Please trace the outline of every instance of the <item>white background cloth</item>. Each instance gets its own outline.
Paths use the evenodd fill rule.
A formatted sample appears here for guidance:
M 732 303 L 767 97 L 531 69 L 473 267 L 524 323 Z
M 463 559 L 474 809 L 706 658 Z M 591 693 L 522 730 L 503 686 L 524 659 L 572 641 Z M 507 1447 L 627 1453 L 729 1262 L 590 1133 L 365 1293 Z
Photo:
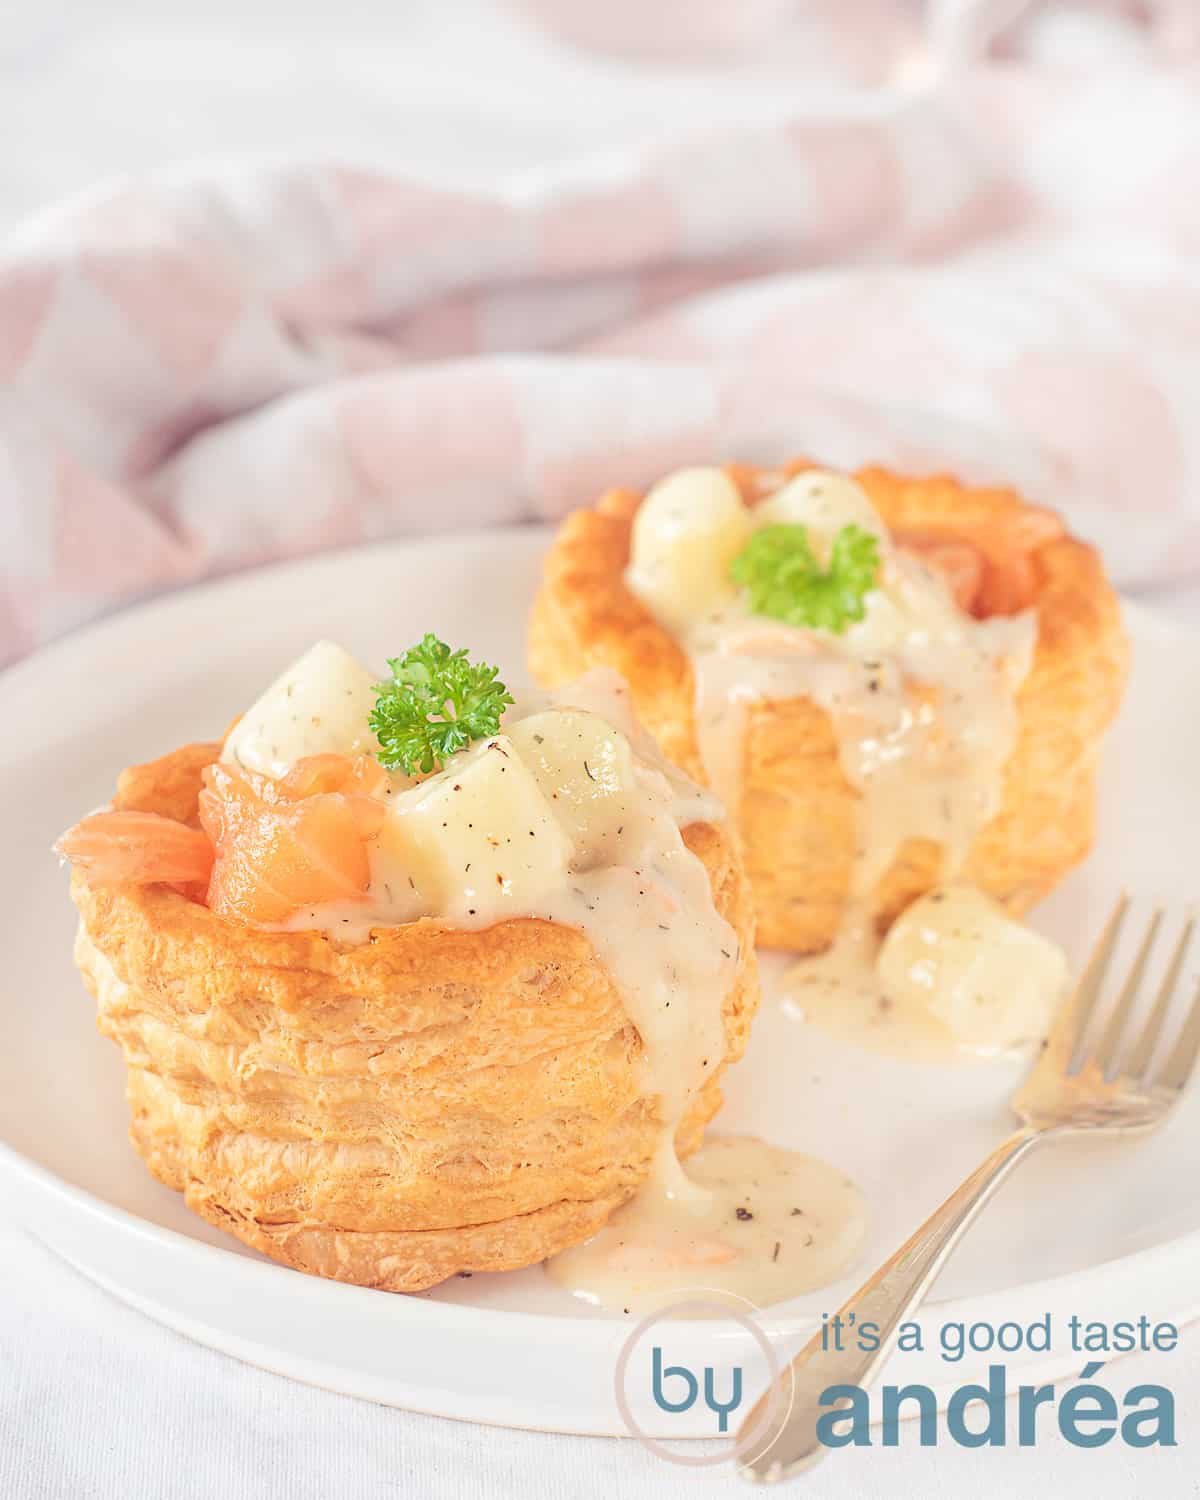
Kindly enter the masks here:
M 163 1500 L 484 1500 L 697 1500 L 750 1493 L 726 1466 L 696 1471 L 668 1465 L 629 1440 L 571 1437 L 500 1430 L 391 1410 L 288 1382 L 191 1343 L 116 1303 L 21 1234 L 0 1229 L 0 1493 L 7 1500 Z M 1181 1439 L 1176 1449 L 1137 1451 L 1112 1444 L 1092 1451 L 1069 1447 L 1051 1425 L 1037 1447 L 971 1450 L 948 1445 L 922 1451 L 909 1424 L 901 1448 L 839 1451 L 793 1492 L 828 1500 L 1057 1500 L 1081 1492 L 1096 1500 L 1187 1500 L 1200 1493 L 1194 1427 L 1200 1390 L 1200 1338 L 1192 1335 L 1175 1354 L 1130 1357 L 1106 1366 L 1106 1381 L 1117 1396 L 1139 1381 L 1166 1383 L 1177 1391 Z
M 113 174 L 163 166 L 186 157 L 243 153 L 334 156 L 392 170 L 420 166 L 475 184 L 511 168 L 540 168 L 665 127 L 675 113 L 703 111 L 716 120 L 732 103 L 703 62 L 663 73 L 635 61 L 571 56 L 514 23 L 470 5 L 360 0 L 317 6 L 214 0 L 182 7 L 156 0 L 64 1 L 7 9 L 0 33 L 0 229 L 49 200 Z M 195 1496 L 248 1497 L 520 1496 L 541 1499 L 737 1493 L 728 1471 L 697 1474 L 665 1466 L 632 1443 L 507 1432 L 396 1412 L 297 1385 L 239 1364 L 156 1326 L 83 1281 L 3 1219 L 0 1206 L 0 1495 L 6 1500 Z M 1057 1498 L 1084 1489 L 1097 1500 L 1200 1495 L 1195 1422 L 1200 1410 L 1200 1333 L 1192 1331 L 1175 1355 L 1134 1358 L 1107 1367 L 1118 1393 L 1137 1380 L 1165 1381 L 1178 1395 L 1180 1448 L 1166 1452 L 1070 1449 L 1050 1428 L 1036 1450 L 917 1449 L 838 1454 L 805 1484 L 816 1496 L 935 1500 L 941 1496 Z M 747 75 L 746 88 L 769 115 L 791 86 L 769 67 Z M 1200 590 L 1177 590 L 1166 601 L 1171 614 L 1200 623 Z M 1105 45 L 1102 29 L 1087 44 Z

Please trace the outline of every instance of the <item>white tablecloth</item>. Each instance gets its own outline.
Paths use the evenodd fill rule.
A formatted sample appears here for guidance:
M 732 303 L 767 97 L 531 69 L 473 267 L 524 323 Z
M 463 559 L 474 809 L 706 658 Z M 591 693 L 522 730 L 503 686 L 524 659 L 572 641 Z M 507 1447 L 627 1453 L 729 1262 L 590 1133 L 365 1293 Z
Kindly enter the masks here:
M 432 161 L 471 180 L 527 160 L 547 163 L 646 129 L 671 108 L 723 108 L 703 68 L 680 70 L 652 89 L 632 66 L 558 58 L 514 111 L 512 77 L 543 45 L 463 6 L 393 5 L 383 0 L 351 0 L 336 7 L 254 6 L 220 0 L 190 7 L 76 2 L 8 10 L 0 40 L 0 110 L 7 148 L 0 160 L 0 228 L 54 197 L 115 172 L 160 166 L 186 156 L 250 150 L 340 156 L 390 167 Z M 199 1347 L 130 1311 L 65 1268 L 4 1218 L 0 1206 L 0 1495 L 6 1500 L 123 1500 L 127 1497 L 252 1497 L 517 1496 L 535 1499 L 736 1493 L 729 1472 L 695 1473 L 666 1466 L 630 1442 L 506 1432 L 402 1413 L 297 1385 Z M 1059 1497 L 1084 1489 L 1097 1500 L 1200 1495 L 1194 1422 L 1200 1410 L 1200 1328 L 1173 1355 L 1133 1358 L 1107 1368 L 1118 1393 L 1139 1379 L 1166 1382 L 1178 1395 L 1180 1447 L 1142 1454 L 1114 1446 L 1091 1452 L 1071 1448 L 1050 1428 L 1035 1450 L 904 1449 L 839 1454 L 807 1482 L 809 1493 L 833 1497 L 935 1500 L 942 1495 Z M 390 61 L 400 25 L 428 60 L 396 79 Z M 1171 612 L 1200 624 L 1200 593 L 1169 600 Z M 490 69 L 461 67 L 465 48 L 488 54 Z M 765 110 L 782 83 L 759 79 Z
M 84 1280 L 19 1231 L 0 1226 L 0 1492 L 5 1500 L 288 1500 L 482 1500 L 616 1500 L 646 1496 L 685 1500 L 739 1493 L 739 1483 L 725 1466 L 699 1472 L 668 1465 L 631 1441 L 512 1432 L 401 1412 L 317 1390 L 253 1369 L 159 1327 Z M 921 1450 L 910 1427 L 903 1448 L 839 1452 L 804 1484 L 822 1500 L 1059 1499 L 1084 1488 L 1097 1500 L 1181 1500 L 1199 1493 L 1194 1425 L 1200 1400 L 1200 1325 L 1174 1354 L 1131 1357 L 1107 1366 L 1106 1379 L 1118 1397 L 1139 1380 L 1165 1383 L 1177 1393 L 1181 1443 L 1176 1449 L 1139 1451 L 1113 1444 L 1093 1452 L 1069 1447 L 1051 1425 L 1034 1448 Z

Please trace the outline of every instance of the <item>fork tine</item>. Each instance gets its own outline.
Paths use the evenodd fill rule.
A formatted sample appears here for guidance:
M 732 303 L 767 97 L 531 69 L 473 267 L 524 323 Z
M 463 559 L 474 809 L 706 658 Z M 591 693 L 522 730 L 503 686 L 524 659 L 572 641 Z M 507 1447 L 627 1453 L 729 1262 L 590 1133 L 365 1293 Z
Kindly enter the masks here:
M 1175 1046 L 1170 1054 L 1158 1081 L 1161 1086 L 1177 1091 L 1182 1089 L 1190 1076 L 1200 1049 L 1200 984 L 1198 982 L 1190 1012 Z
M 1151 1011 L 1125 1070 L 1129 1076 L 1140 1079 L 1146 1074 L 1162 1031 L 1190 942 L 1196 925 L 1196 919 L 1192 916 L 1185 924 L 1180 938 L 1170 959 Z
M 1161 924 L 1163 913 L 1159 908 L 1154 914 L 1116 1000 L 1107 1025 L 1093 1056 L 1097 1064 L 1108 1076 L 1114 1072 L 1119 1050 L 1133 1012 L 1148 960 Z
M 1069 1003 L 1063 1006 L 1048 1040 L 1049 1056 L 1064 1058 L 1068 1071 L 1075 1071 L 1081 1062 L 1082 1044 L 1104 980 L 1129 903 L 1129 897 L 1123 892 L 1106 924 L 1100 939 L 1090 956 Z

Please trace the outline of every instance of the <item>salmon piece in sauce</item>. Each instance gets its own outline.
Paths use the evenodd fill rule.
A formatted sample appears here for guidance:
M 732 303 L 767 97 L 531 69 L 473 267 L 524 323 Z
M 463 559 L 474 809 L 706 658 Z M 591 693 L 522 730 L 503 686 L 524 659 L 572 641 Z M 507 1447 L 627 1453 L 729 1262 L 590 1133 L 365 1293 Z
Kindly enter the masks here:
M 956 534 L 897 532 L 895 544 L 919 557 L 945 578 L 959 608 L 979 618 L 1017 613 L 1033 604 L 1036 593 L 1036 574 L 1033 554 L 1040 546 L 1065 534 L 1060 520 L 1049 511 L 1031 508 L 1014 514 L 969 524 L 958 521 Z
M 363 897 L 371 880 L 367 840 L 379 833 L 385 813 L 383 803 L 368 794 L 381 785 L 386 773 L 367 757 L 320 756 L 301 760 L 280 781 L 218 763 L 206 768 L 199 803 L 200 820 L 216 851 L 207 901 L 214 913 L 252 925 L 275 925 L 286 921 L 300 908 Z

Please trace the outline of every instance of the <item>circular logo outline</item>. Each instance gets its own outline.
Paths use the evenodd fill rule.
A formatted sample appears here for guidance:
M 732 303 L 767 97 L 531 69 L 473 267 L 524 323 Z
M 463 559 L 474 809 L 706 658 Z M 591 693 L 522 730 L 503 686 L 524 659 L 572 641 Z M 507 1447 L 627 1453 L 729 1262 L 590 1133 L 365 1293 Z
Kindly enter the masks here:
M 778 1421 L 784 1397 L 781 1384 L 782 1367 L 769 1339 L 753 1318 L 716 1300 L 720 1298 L 735 1298 L 755 1313 L 762 1311 L 754 1303 L 739 1294 L 715 1288 L 691 1288 L 682 1299 L 650 1312 L 636 1324 L 624 1341 L 614 1369 L 614 1394 L 619 1413 L 630 1435 L 646 1449 L 664 1461 L 691 1468 L 714 1466 L 733 1458 L 743 1465 L 751 1460 L 746 1456 L 769 1431 L 774 1434 L 760 1451 L 753 1453 L 754 1460 L 763 1457 L 778 1438 L 795 1400 L 795 1379 L 791 1378 L 787 1395 L 787 1408 Z M 715 1454 L 689 1455 L 678 1453 L 644 1431 L 634 1416 L 624 1390 L 626 1373 L 634 1350 L 648 1330 L 671 1315 L 678 1317 L 682 1310 L 702 1308 L 710 1312 L 714 1306 L 748 1332 L 764 1356 L 768 1372 L 767 1400 L 762 1414 L 745 1434 L 738 1433 L 727 1448 Z M 697 1294 L 710 1293 L 710 1298 Z

